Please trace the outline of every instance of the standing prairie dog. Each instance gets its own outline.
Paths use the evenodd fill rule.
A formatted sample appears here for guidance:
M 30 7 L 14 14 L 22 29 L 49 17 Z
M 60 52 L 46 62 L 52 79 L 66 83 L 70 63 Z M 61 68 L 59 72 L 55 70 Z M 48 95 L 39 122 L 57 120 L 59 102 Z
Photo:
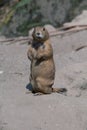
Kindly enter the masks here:
M 41 27 L 37 27 L 35 28 L 34 29 L 34 30 L 32 34 L 33 39 L 31 43 L 29 44 L 29 48 L 27 54 L 27 55 L 31 62 L 31 66 L 30 71 L 31 69 L 30 78 L 30 82 L 32 86 L 33 89 L 32 92 L 37 93 L 39 92 L 45 94 L 49 94 L 53 92 L 59 92 L 57 93 L 64 92 L 67 90 L 64 88 L 53 88 L 52 85 L 54 84 L 55 74 L 55 66 L 53 56 L 53 50 L 49 40 L 49 34 L 47 30 L 45 29 L 47 28 Z

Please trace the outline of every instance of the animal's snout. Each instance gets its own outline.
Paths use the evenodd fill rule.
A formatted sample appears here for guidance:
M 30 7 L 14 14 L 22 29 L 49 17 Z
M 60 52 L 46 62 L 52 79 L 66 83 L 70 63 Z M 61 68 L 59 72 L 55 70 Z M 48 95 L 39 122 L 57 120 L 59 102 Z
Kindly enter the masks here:
M 39 31 L 36 32 L 36 37 L 39 39 L 43 38 L 43 34 Z
M 40 34 L 38 31 L 37 33 L 38 37 Z

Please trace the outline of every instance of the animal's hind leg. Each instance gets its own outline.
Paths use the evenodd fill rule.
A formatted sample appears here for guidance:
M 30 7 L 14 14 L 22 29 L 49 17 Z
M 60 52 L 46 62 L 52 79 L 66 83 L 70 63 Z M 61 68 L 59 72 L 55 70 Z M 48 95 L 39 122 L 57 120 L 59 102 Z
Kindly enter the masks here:
M 41 81 L 37 81 L 37 89 L 38 87 L 37 91 L 42 93 L 45 94 L 51 94 L 52 92 L 52 87 L 51 86 L 46 84 L 46 83 Z

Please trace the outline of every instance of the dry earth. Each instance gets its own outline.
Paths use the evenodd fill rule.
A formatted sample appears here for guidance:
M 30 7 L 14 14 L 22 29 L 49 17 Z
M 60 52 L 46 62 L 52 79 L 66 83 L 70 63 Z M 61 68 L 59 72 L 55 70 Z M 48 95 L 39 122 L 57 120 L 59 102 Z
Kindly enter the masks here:
M 52 45 L 54 50 L 54 56 L 56 67 L 56 77 L 54 86 L 59 87 L 66 87 L 68 90 L 67 94 L 65 95 L 54 93 L 56 94 L 45 95 L 39 96 L 35 96 L 31 93 L 27 94 L 26 92 L 28 91 L 26 87 L 29 81 L 28 82 L 29 72 L 29 67 L 30 63 L 27 58 L 26 53 L 28 48 L 28 44 L 22 44 L 16 43 L 12 44 L 6 43 L 0 43 L 0 130 L 54 130 L 87 130 L 87 47 L 76 49 L 84 45 L 87 45 L 87 31 L 83 31 L 77 32 L 75 33 L 57 36 L 51 38 Z

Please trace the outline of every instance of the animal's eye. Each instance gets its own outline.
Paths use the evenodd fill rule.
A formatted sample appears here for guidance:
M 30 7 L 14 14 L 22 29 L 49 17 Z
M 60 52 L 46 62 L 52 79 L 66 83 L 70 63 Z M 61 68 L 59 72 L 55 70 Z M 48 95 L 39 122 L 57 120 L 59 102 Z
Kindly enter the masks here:
M 43 31 L 45 31 L 45 28 L 43 28 Z

